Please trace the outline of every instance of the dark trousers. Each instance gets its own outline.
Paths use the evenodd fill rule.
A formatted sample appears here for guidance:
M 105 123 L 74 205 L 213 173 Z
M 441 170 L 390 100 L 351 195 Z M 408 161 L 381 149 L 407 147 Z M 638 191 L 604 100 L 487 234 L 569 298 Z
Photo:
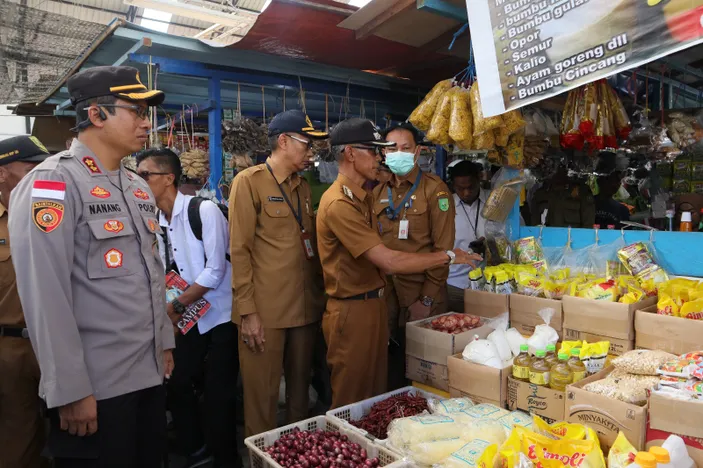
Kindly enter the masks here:
M 54 409 L 49 411 L 51 427 L 47 446 L 54 458 L 55 468 L 160 468 L 166 447 L 165 391 L 163 386 L 157 386 L 97 402 L 98 430 L 94 435 L 84 437 L 72 436 L 66 431 L 61 430 L 58 410 Z
M 177 335 L 174 353 L 174 370 L 167 385 L 168 395 L 168 406 L 171 411 L 179 445 L 188 455 L 199 450 L 206 443 L 219 465 L 234 466 L 238 464 L 235 411 L 236 405 L 236 384 L 239 367 L 237 343 L 237 331 L 234 323 L 228 322 L 216 327 L 202 335 L 198 333 L 197 325 L 185 335 Z M 200 412 L 199 395 L 202 391 L 203 397 L 203 419 Z

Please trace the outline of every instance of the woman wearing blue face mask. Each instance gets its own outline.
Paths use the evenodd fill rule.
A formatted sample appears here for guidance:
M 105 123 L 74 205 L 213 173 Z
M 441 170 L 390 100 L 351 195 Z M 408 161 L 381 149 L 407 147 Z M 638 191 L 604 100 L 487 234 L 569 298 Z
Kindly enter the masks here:
M 421 148 L 419 144 L 422 140 L 419 132 L 409 122 L 382 131 L 387 140 L 396 143 L 396 147 L 386 151 L 385 164 L 392 174 L 389 181 L 378 184 L 373 190 L 374 210 L 378 217 L 377 227 L 385 246 L 391 249 L 414 253 L 440 251 L 454 246 L 454 207 L 448 187 L 438 176 L 422 172 L 417 163 Z M 439 267 L 421 274 L 388 276 L 385 295 L 387 301 L 391 344 L 389 348 L 388 375 L 389 389 L 399 388 L 406 385 L 405 366 L 405 323 L 441 313 L 446 312 L 446 282 L 449 267 Z M 417 380 L 419 376 L 408 375 L 410 379 Z

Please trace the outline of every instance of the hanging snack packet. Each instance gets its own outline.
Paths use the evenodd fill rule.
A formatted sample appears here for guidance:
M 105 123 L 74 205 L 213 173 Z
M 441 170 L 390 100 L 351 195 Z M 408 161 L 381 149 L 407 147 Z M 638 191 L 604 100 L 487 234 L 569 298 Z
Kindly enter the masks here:
M 475 81 L 471 87 L 470 92 L 470 105 L 473 116 L 473 136 L 476 137 L 485 133 L 489 133 L 493 136 L 492 130 L 504 126 L 503 120 L 500 116 L 484 117 L 481 104 L 478 81 Z
M 636 242 L 618 251 L 618 257 L 629 272 L 641 282 L 650 279 L 654 280 L 656 284 L 658 284 L 668 280 L 666 273 L 655 263 L 653 258 L 646 245 L 641 242 Z
M 544 260 L 544 256 L 541 247 L 535 237 L 527 237 L 519 239 L 515 242 L 515 248 L 518 263 L 525 264 L 534 264 L 543 260 Z
M 598 113 L 597 92 L 596 83 L 588 83 L 583 88 L 583 111 L 578 127 L 582 135 L 587 139 L 593 136 Z
M 447 93 L 451 96 L 451 109 L 449 131 L 449 138 L 463 148 L 470 149 L 473 138 L 473 119 L 469 105 L 469 92 L 461 86 L 456 86 Z
M 493 131 L 489 131 L 479 135 L 474 135 L 471 149 L 476 150 L 493 150 L 495 147 L 495 139 Z M 496 151 L 496 155 L 499 159 L 498 160 L 500 161 L 499 155 Z
M 501 127 L 493 130 L 494 135 L 495 145 L 499 147 L 504 147 L 508 146 L 510 135 L 508 132 L 506 127 Z
M 421 131 L 426 132 L 429 128 L 437 106 L 443 96 L 452 86 L 452 80 L 449 79 L 438 82 L 425 97 L 418 107 L 410 114 L 409 121 Z
M 449 144 L 451 141 L 449 137 L 449 121 L 451 113 L 451 97 L 450 92 L 447 92 L 441 99 L 438 104 L 426 135 L 426 138 L 436 144 L 441 145 Z

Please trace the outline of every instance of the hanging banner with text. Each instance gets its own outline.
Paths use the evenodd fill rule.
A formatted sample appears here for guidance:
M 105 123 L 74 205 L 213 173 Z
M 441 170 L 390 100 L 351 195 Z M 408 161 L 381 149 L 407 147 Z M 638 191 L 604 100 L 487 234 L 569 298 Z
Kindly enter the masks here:
M 491 116 L 554 96 L 579 86 L 646 63 L 703 42 L 703 0 L 466 0 L 481 100 L 484 115 Z

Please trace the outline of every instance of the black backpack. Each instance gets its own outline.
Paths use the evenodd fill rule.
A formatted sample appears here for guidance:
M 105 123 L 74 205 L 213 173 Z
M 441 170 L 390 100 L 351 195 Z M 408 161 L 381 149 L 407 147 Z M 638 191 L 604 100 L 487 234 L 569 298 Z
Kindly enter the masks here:
M 208 200 L 207 198 L 195 196 L 191 199 L 188 206 L 188 216 L 191 229 L 196 239 L 202 242 L 202 221 L 200 215 L 199 209 L 202 202 Z M 213 202 L 219 208 L 226 220 L 228 220 L 228 207 L 220 203 Z M 231 262 L 229 254 L 226 254 L 226 260 Z

